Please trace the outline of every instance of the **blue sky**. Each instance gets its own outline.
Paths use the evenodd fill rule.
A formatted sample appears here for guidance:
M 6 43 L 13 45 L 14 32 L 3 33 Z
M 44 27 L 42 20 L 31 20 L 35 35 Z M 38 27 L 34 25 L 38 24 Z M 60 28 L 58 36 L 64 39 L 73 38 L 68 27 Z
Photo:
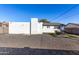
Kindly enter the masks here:
M 30 18 L 36 18 L 43 19 L 47 19 L 52 22 L 68 23 L 79 23 L 79 5 L 73 4 L 0 4 L 0 21 L 14 21 L 23 22 L 30 21 Z

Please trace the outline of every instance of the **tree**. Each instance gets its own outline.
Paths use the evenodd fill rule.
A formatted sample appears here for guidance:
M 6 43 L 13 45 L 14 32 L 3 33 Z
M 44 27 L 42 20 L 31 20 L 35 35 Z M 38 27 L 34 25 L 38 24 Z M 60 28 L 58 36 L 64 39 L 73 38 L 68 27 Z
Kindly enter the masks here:
M 50 23 L 47 19 L 40 19 L 39 22 Z

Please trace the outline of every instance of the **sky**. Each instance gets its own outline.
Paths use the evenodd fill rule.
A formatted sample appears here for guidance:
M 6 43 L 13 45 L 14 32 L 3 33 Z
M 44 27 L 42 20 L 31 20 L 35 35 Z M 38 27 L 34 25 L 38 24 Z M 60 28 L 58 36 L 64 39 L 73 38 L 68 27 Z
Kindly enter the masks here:
M 0 21 L 3 22 L 1 21 L 12 22 L 25 22 L 30 21 L 31 18 L 48 19 L 48 21 L 53 22 L 57 22 L 66 24 L 69 23 L 79 23 L 79 5 L 77 4 L 0 4 Z

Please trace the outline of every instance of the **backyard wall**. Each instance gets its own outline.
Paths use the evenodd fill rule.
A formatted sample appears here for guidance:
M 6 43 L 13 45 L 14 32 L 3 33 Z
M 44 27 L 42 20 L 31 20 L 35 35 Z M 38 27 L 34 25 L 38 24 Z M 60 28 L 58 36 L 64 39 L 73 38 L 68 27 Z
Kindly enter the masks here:
M 9 34 L 26 34 L 30 35 L 30 23 L 28 22 L 9 22 Z
M 31 18 L 31 22 L 9 22 L 9 34 L 27 34 L 28 35 L 37 34 L 50 33 L 55 33 L 55 31 L 60 31 L 60 29 L 55 29 L 54 26 L 48 26 L 50 27 L 46 26 L 45 25 L 44 27 L 42 22 L 38 22 L 38 18 Z
M 43 23 L 38 22 L 38 18 L 31 18 L 31 34 L 42 34 L 43 33 L 42 30 L 42 25 Z
M 43 33 L 42 30 L 42 25 L 43 23 L 38 22 L 38 18 L 31 18 L 31 22 L 9 22 L 9 34 L 28 34 L 26 35 L 35 34 L 42 34 Z

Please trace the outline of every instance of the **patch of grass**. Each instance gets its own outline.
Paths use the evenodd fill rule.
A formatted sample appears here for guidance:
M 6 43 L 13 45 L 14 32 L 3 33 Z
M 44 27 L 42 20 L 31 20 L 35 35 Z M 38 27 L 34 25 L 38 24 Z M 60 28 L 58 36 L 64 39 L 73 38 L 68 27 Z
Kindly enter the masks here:
M 54 32 L 58 35 L 62 34 L 60 33 L 62 32 L 56 31 Z
M 78 35 L 70 34 L 66 34 L 65 33 L 64 38 L 79 38 L 79 36 Z
M 57 34 L 55 33 L 47 33 L 50 35 L 54 37 L 57 37 Z
M 54 36 L 52 37 L 56 37 L 61 34 L 61 32 L 55 31 L 55 33 L 49 33 L 47 34 Z

